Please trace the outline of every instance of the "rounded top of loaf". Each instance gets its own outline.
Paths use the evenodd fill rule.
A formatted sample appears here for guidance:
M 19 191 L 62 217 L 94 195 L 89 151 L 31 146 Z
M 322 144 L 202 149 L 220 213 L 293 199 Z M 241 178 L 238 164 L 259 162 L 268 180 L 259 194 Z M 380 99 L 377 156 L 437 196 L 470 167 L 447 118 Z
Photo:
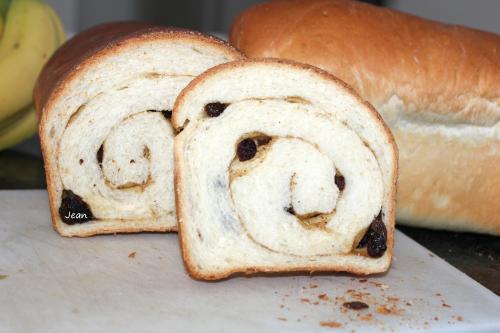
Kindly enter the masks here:
M 61 46 L 52 56 L 42 70 L 37 81 L 34 91 L 34 104 L 39 116 L 52 97 L 57 95 L 63 87 L 65 83 L 71 77 L 93 63 L 98 62 L 101 57 L 117 52 L 123 47 L 144 41 L 171 40 L 188 40 L 211 46 L 228 55 L 229 59 L 244 57 L 239 51 L 221 39 L 195 31 L 180 28 L 159 26 L 148 23 L 128 21 L 130 22 L 116 22 L 103 24 L 92 27 L 76 35 Z
M 348 0 L 276 0 L 253 6 L 245 11 L 235 20 L 230 33 L 230 41 L 249 57 L 278 57 L 312 64 L 330 72 L 348 83 L 378 108 L 396 103 L 402 103 L 421 120 L 439 121 L 444 115 L 450 123 L 471 123 L 479 125 L 494 125 L 500 121 L 500 36 L 464 27 L 439 23 L 394 10 Z

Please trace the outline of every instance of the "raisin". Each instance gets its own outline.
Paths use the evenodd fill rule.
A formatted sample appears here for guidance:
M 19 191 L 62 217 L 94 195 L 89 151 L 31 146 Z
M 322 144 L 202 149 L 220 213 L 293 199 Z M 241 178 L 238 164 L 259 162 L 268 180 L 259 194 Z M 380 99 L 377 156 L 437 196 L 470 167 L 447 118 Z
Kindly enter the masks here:
M 224 103 L 216 102 L 212 103 L 208 103 L 205 107 L 204 109 L 208 116 L 213 117 L 217 117 L 225 110 L 228 105 Z
M 248 138 L 243 140 L 239 143 L 237 147 L 237 151 L 238 159 L 241 161 L 246 161 L 252 159 L 255 155 L 257 151 L 257 146 L 253 139 Z
M 96 156 L 98 164 L 100 165 L 102 164 L 103 156 L 103 146 L 102 144 L 97 152 Z
M 163 110 L 161 111 L 160 111 L 166 119 L 171 119 L 172 115 L 172 111 L 170 110 Z
M 353 301 L 351 302 L 347 302 L 343 303 L 343 307 L 353 310 L 360 310 L 369 308 L 368 304 L 358 301 Z
M 339 190 L 339 191 L 343 191 L 345 187 L 345 179 L 342 175 L 338 174 L 336 174 L 335 177 L 335 183 Z
M 380 212 L 371 223 L 370 228 L 372 230 L 376 233 L 382 235 L 384 240 L 387 240 L 387 230 L 385 225 L 382 220 L 382 212 Z
M 386 240 L 384 236 L 381 234 L 372 231 L 372 234 L 369 238 L 367 242 L 367 251 L 369 256 L 371 257 L 378 258 L 382 256 L 385 252 L 387 248 L 386 244 Z
M 382 219 L 384 215 L 381 210 L 378 215 L 374 218 L 367 231 L 359 243 L 357 248 L 362 248 L 367 247 L 368 256 L 376 258 L 381 257 L 385 252 L 387 248 L 386 244 L 387 240 L 387 230 L 385 225 Z
M 286 212 L 287 211 L 290 214 L 295 215 L 295 211 L 292 205 L 289 206 L 284 208 Z
M 59 214 L 63 222 L 69 225 L 84 223 L 89 221 L 95 219 L 89 207 L 85 201 L 79 196 L 70 190 L 63 190 L 62 195 L 61 205 L 59 209 Z

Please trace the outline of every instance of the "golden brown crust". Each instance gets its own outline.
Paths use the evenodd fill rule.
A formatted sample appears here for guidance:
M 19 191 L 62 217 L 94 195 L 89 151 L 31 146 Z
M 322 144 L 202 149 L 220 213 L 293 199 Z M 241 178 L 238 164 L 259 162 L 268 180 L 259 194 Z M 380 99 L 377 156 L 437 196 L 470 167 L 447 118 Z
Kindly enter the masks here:
M 499 114 L 487 108 L 487 101 L 500 104 L 500 36 L 494 34 L 458 26 L 447 25 L 423 19 L 394 10 L 348 0 L 275 0 L 252 7 L 244 12 L 234 21 L 229 40 L 249 57 L 278 57 L 312 64 L 330 72 L 351 85 L 365 98 L 377 105 L 386 101 L 394 94 L 405 102 L 416 105 L 415 113 L 430 111 L 448 116 L 458 121 L 489 124 L 499 121 Z M 471 104 L 471 98 L 477 98 L 476 104 Z
M 81 71 L 95 59 L 117 50 L 125 44 L 141 39 L 160 39 L 168 35 L 172 38 L 192 38 L 217 44 L 239 58 L 242 57 L 241 53 L 224 41 L 212 36 L 181 28 L 158 26 L 143 22 L 116 22 L 95 26 L 76 35 L 61 46 L 52 56 L 43 68 L 35 86 L 33 95 L 35 108 L 39 115 L 43 109 L 47 107 L 50 99 L 63 89 L 64 83 L 77 73 Z
M 182 140 L 182 131 L 176 138 L 174 146 L 174 158 L 175 162 L 174 179 L 174 185 L 176 193 L 176 211 L 178 219 L 179 242 L 184 263 L 190 276 L 200 280 L 220 280 L 235 274 L 275 273 L 292 272 L 302 273 L 325 272 L 345 272 L 360 275 L 365 275 L 382 273 L 389 269 L 393 253 L 394 240 L 396 193 L 399 165 L 398 148 L 391 132 L 378 112 L 374 109 L 372 105 L 363 99 L 347 84 L 330 73 L 313 66 L 292 61 L 280 59 L 262 58 L 264 59 L 252 59 L 238 60 L 216 66 L 204 72 L 189 83 L 178 96 L 173 108 L 172 121 L 173 126 L 178 129 L 183 125 L 177 118 L 178 110 L 183 103 L 187 95 L 198 85 L 217 73 L 227 71 L 238 67 L 247 66 L 252 63 L 273 65 L 282 64 L 312 71 L 325 80 L 332 81 L 352 95 L 362 104 L 374 119 L 382 125 L 394 155 L 394 167 L 390 198 L 386 213 L 388 224 L 387 250 L 384 257 L 388 258 L 388 265 L 379 271 L 369 271 L 345 265 L 320 265 L 300 266 L 284 269 L 277 267 L 254 267 L 234 268 L 228 271 L 207 273 L 200 271 L 192 261 L 189 255 L 186 232 L 183 225 L 186 217 L 185 208 L 181 199 L 182 194 L 180 190 L 182 180 L 181 173 L 186 170 L 182 163 L 180 145 L 177 141 Z
M 78 34 L 58 49 L 44 67 L 39 77 L 34 90 L 34 103 L 39 119 L 40 142 L 45 164 L 48 165 L 50 152 L 47 141 L 43 135 L 48 116 L 52 109 L 53 102 L 60 97 L 73 80 L 77 80 L 79 74 L 85 71 L 95 63 L 99 62 L 101 58 L 118 53 L 122 50 L 140 41 L 168 39 L 187 39 L 214 44 L 233 58 L 242 58 L 242 54 L 225 42 L 215 37 L 197 32 L 179 28 L 155 26 L 147 23 L 137 22 L 118 22 L 99 25 Z M 96 227 L 86 231 L 74 233 L 70 231 L 65 231 L 58 225 L 61 224 L 56 205 L 56 189 L 51 169 L 46 167 L 46 174 L 47 186 L 52 222 L 54 229 L 64 236 L 74 236 L 85 237 L 98 234 L 123 233 L 146 231 L 175 231 L 176 228 L 167 228 L 163 226 L 137 226 L 129 227 L 125 225 L 121 226 Z

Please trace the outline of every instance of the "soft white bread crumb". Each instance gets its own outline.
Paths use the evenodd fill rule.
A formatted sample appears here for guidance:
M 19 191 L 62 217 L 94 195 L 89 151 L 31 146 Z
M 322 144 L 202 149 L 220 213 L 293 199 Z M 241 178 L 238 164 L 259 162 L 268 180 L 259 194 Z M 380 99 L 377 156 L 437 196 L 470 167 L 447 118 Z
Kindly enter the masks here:
M 173 117 L 173 127 L 184 130 L 175 138 L 175 164 L 178 217 L 184 258 L 190 273 L 196 278 L 219 279 L 235 272 L 317 270 L 349 271 L 364 274 L 386 271 L 391 261 L 395 186 L 397 171 L 397 149 L 390 133 L 376 111 L 335 78 L 312 67 L 274 60 L 234 62 L 215 67 L 201 75 L 185 88 L 176 101 Z M 380 258 L 366 257 L 353 250 L 373 220 L 381 210 L 388 233 L 388 251 Z M 264 135 L 271 140 L 259 147 L 254 157 L 247 161 L 239 160 L 237 150 L 241 140 Z M 205 111 L 205 105 L 216 102 L 228 105 L 218 117 L 209 117 Z M 345 178 L 345 188 L 341 191 L 335 183 L 336 172 Z

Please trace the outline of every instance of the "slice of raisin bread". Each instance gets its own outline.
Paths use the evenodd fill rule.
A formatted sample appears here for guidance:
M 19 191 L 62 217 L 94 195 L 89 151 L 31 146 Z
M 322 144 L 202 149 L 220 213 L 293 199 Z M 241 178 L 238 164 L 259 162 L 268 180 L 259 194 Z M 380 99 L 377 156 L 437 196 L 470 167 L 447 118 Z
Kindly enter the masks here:
M 316 68 L 300 64 L 269 59 L 230 62 L 208 70 L 190 83 L 180 94 L 174 106 L 173 125 L 180 132 L 175 139 L 175 178 L 177 210 L 183 257 L 190 274 L 198 279 L 220 279 L 237 272 L 342 271 L 364 274 L 383 272 L 388 269 L 392 257 L 397 166 L 397 148 L 390 132 L 376 111 L 343 82 Z
M 34 93 L 36 107 L 40 115 L 40 136 L 44 159 L 53 225 L 58 232 L 65 236 L 86 236 L 105 233 L 176 230 L 176 223 L 173 184 L 173 130 L 170 120 L 173 104 L 180 90 L 199 74 L 214 65 L 241 58 L 240 53 L 222 41 L 193 31 L 152 26 L 138 23 L 114 23 L 95 27 L 76 36 L 55 53 L 41 74 Z

